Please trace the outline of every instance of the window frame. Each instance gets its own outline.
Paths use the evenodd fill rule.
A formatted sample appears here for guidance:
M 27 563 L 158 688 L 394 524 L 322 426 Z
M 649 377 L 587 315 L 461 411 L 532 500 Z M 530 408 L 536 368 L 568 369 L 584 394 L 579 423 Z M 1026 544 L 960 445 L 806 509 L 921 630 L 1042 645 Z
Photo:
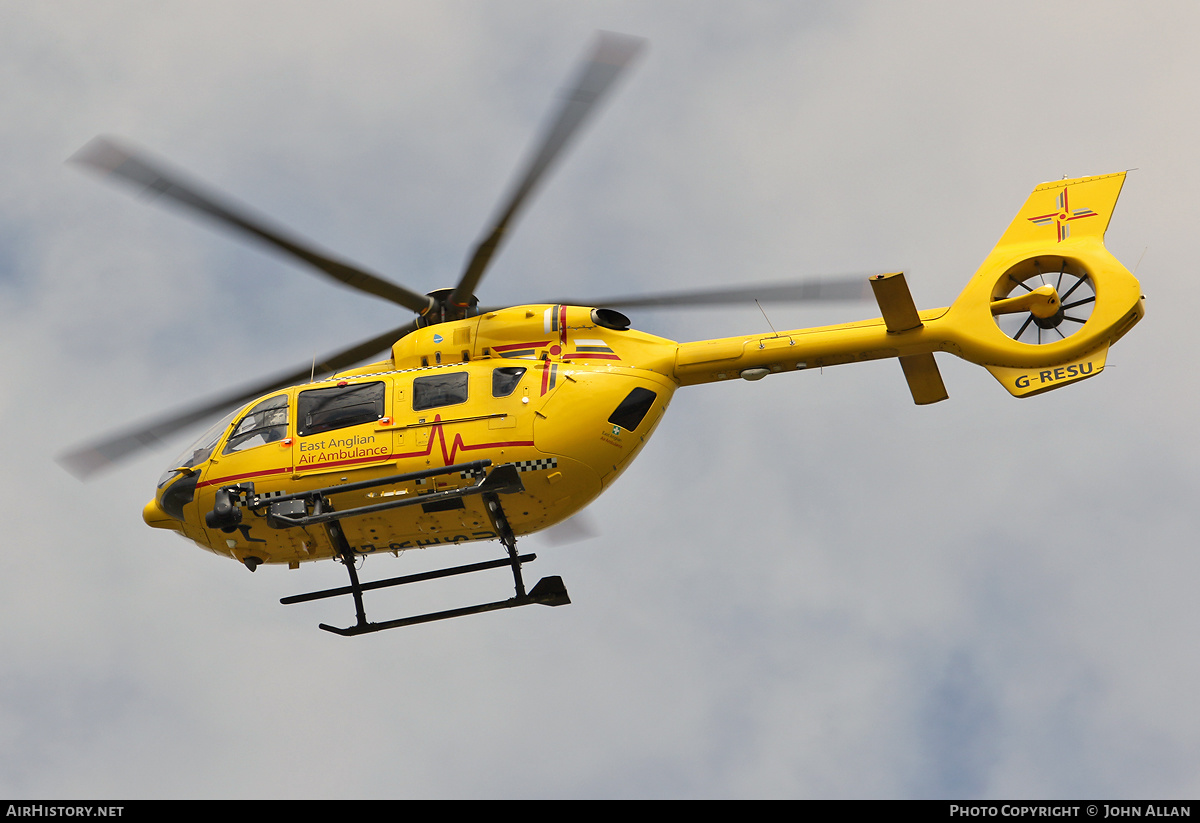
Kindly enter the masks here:
M 230 427 L 228 436 L 221 450 L 222 456 L 245 451 L 285 439 L 288 435 L 290 399 L 286 392 L 265 399 L 253 405 Z M 283 421 L 257 426 L 242 432 L 237 431 L 243 424 L 257 415 L 278 410 L 283 409 Z M 255 436 L 263 436 L 263 442 L 248 444 Z M 270 433 L 277 433 L 278 437 L 270 438 Z M 275 401 L 283 401 L 281 405 Z
M 414 378 L 412 388 L 412 411 L 418 412 L 462 404 L 467 402 L 470 397 L 470 371 L 455 371 L 447 373 L 423 376 Z M 451 381 L 462 384 L 451 389 L 462 388 L 462 398 L 445 401 L 438 400 L 431 402 L 422 401 L 419 405 L 420 384 L 428 386 L 435 381 L 446 383 Z M 441 387 L 439 397 L 447 393 L 447 389 Z
M 642 387 L 635 387 L 630 391 L 609 416 L 608 422 L 630 432 L 636 431 L 652 408 L 658 397 L 658 392 Z M 632 426 L 625 425 L 632 422 Z
M 528 370 L 526 367 L 501 366 L 493 369 L 492 376 L 492 398 L 499 398 L 509 397 L 516 391 Z M 513 379 L 506 392 L 498 393 L 500 388 L 497 384 L 497 377 L 502 375 L 506 379 Z
M 309 389 L 298 393 L 296 401 L 296 431 L 298 436 L 305 437 L 360 425 L 375 423 L 386 415 L 387 384 L 383 381 L 374 381 L 367 383 L 361 383 Z M 372 405 L 371 411 L 359 416 L 351 416 L 343 422 L 334 420 L 335 425 L 323 425 L 324 421 L 316 422 L 317 428 L 313 428 L 313 423 L 308 422 L 314 410 L 306 408 L 306 404 L 320 399 L 315 395 L 327 396 L 333 399 L 340 393 L 344 396 L 360 392 L 370 399 L 366 402 L 356 403 L 341 408 L 350 409 Z M 319 413 L 332 415 L 339 407 L 330 409 L 318 408 Z

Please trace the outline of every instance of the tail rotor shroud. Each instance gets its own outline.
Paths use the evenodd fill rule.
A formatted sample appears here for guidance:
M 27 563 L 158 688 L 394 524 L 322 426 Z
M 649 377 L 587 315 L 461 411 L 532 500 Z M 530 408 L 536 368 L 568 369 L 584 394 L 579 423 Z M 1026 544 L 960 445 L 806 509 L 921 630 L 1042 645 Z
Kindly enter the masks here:
M 1126 176 L 1122 173 L 1053 181 L 1036 187 L 967 286 L 938 323 L 943 337 L 940 348 L 986 367 L 1012 395 L 1023 397 L 1048 391 L 1101 373 L 1109 348 L 1145 315 L 1139 281 L 1105 248 L 1104 237 Z

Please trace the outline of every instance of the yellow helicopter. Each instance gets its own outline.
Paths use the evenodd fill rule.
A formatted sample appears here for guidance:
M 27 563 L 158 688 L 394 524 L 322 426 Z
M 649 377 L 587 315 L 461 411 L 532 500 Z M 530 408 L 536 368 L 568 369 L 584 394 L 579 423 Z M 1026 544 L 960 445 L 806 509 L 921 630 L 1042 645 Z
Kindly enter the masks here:
M 560 577 L 546 577 L 526 592 L 521 567 L 536 556 L 518 554 L 516 539 L 560 523 L 584 508 L 624 471 L 656 428 L 677 388 L 887 358 L 898 359 L 916 404 L 935 403 L 948 397 L 933 355 L 943 351 L 986 367 L 1014 397 L 1031 396 L 1094 376 L 1103 370 L 1108 348 L 1144 316 L 1138 280 L 1104 248 L 1104 235 L 1125 178 L 1123 173 L 1056 181 L 1037 186 L 961 294 L 948 308 L 918 311 L 900 272 L 866 279 L 883 316 L 862 322 L 681 343 L 633 330 L 623 308 L 842 298 L 868 293 L 864 283 L 806 283 L 609 300 L 588 308 L 568 301 L 511 307 L 479 307 L 475 292 L 506 231 L 537 184 L 643 44 L 634 37 L 603 34 L 455 287 L 422 295 L 337 259 L 111 140 L 96 139 L 72 158 L 259 239 L 349 286 L 416 311 L 417 319 L 323 359 L 77 451 L 62 460 L 83 477 L 177 430 L 234 407 L 167 467 L 142 515 L 149 526 L 171 530 L 248 568 L 335 558 L 348 570 L 351 585 L 282 599 L 294 603 L 350 594 L 357 610 L 354 626 L 320 628 L 346 636 L 534 603 L 556 606 L 571 602 Z M 368 622 L 363 602 L 365 591 L 501 567 L 511 568 L 516 595 L 505 600 L 381 622 Z M 360 582 L 354 560 L 360 555 L 494 539 L 505 548 L 500 559 L 372 582 Z M 348 369 L 384 351 L 387 359 Z

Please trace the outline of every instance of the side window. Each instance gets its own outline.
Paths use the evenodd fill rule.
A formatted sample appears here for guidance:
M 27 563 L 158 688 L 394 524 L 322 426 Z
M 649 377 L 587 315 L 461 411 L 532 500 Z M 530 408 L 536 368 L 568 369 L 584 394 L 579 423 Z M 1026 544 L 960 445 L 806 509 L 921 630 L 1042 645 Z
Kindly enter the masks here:
M 260 402 L 256 405 L 236 424 L 223 449 L 221 454 L 229 454 L 280 440 L 287 436 L 288 413 L 288 395 L 280 395 Z
M 628 431 L 632 431 L 636 429 L 652 406 L 656 398 L 655 392 L 640 387 L 632 390 L 608 418 L 608 422 L 619 426 Z
M 413 382 L 413 410 L 417 411 L 466 402 L 468 398 L 468 373 L 463 372 L 415 378 Z
M 522 367 L 500 367 L 493 370 L 492 385 L 492 396 L 498 398 L 510 396 L 519 383 L 527 368 Z
M 377 421 L 384 416 L 384 404 L 385 386 L 383 382 L 310 390 L 299 393 L 297 405 L 297 434 L 305 436 L 355 425 Z

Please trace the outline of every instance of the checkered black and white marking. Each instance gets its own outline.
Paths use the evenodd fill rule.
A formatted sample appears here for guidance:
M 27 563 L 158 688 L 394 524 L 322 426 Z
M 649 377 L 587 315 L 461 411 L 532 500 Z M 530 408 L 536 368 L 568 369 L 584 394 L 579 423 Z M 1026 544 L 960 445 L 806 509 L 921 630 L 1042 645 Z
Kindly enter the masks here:
M 519 461 L 509 464 L 502 465 L 512 465 L 520 472 L 528 472 L 552 469 L 557 467 L 557 458 L 547 458 L 543 459 Z M 482 470 L 478 470 L 473 472 L 469 471 L 459 472 L 462 479 L 478 478 L 486 473 Z M 493 470 L 501 467 L 496 465 Z

